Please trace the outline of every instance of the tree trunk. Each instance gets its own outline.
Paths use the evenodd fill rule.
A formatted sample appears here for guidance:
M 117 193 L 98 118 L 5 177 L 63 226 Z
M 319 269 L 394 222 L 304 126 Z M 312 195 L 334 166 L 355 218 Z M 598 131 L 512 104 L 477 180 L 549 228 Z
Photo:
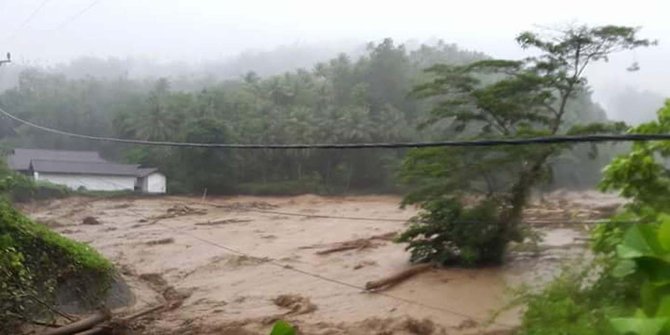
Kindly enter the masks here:
M 368 291 L 379 291 L 383 289 L 386 289 L 412 277 L 420 273 L 425 272 L 433 268 L 435 265 L 428 263 L 423 264 L 415 265 L 407 269 L 401 271 L 392 275 L 379 280 L 367 282 L 365 285 L 365 289 Z
M 108 320 L 111 318 L 111 314 L 107 311 L 100 311 L 85 319 L 72 323 L 68 325 L 45 332 L 44 335 L 69 335 L 78 333 L 92 328 L 103 322 Z
M 508 240 L 519 242 L 523 239 L 518 230 L 519 225 L 523 215 L 523 210 L 527 202 L 531 188 L 535 185 L 548 158 L 554 153 L 554 149 L 548 149 L 537 158 L 532 164 L 529 169 L 522 171 L 516 184 L 513 186 L 509 200 L 508 208 L 504 210 L 500 217 L 503 225 L 503 235 Z

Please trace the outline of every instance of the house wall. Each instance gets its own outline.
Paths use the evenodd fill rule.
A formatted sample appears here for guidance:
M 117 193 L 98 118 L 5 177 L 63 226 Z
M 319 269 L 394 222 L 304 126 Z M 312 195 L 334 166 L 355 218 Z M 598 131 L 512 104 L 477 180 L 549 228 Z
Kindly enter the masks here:
M 148 193 L 161 194 L 166 193 L 166 178 L 164 174 L 158 173 L 152 173 L 142 179 L 142 190 L 144 193 Z
M 41 180 L 66 186 L 71 189 L 76 190 L 83 186 L 86 190 L 97 191 L 110 191 L 133 190 L 136 182 L 137 177 L 131 176 L 117 176 L 95 175 L 73 174 L 34 173 L 35 180 Z

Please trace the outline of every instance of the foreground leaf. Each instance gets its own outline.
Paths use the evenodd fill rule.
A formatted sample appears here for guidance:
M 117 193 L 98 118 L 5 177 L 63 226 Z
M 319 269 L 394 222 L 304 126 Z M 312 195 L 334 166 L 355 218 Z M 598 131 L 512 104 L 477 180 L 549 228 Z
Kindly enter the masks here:
M 274 325 L 270 335 L 294 335 L 296 334 L 295 329 L 291 325 L 284 321 L 280 320 L 274 324 Z
M 621 334 L 653 335 L 659 334 L 668 320 L 668 318 L 615 318 L 611 319 L 611 323 L 615 330 Z
M 637 258 L 645 256 L 655 257 L 659 257 L 663 254 L 658 241 L 654 227 L 647 225 L 636 225 L 629 228 L 624 237 L 623 243 L 617 247 L 617 252 L 620 257 L 626 259 Z

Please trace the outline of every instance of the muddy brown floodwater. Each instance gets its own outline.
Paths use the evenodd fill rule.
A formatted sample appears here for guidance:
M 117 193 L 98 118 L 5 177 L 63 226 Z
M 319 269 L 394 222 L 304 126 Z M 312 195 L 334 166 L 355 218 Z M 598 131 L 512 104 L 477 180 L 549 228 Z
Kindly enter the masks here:
M 23 207 L 30 216 L 71 238 L 90 244 L 114 262 L 133 291 L 135 297 L 129 309 L 136 310 L 163 303 L 167 296 L 178 296 L 184 299 L 180 307 L 156 315 L 136 327 L 141 334 L 268 334 L 273 321 L 279 318 L 293 322 L 306 334 L 504 334 L 505 330 L 518 324 L 518 309 L 505 312 L 492 323 L 488 322 L 492 314 L 508 303 L 510 287 L 546 280 L 557 272 L 562 262 L 583 255 L 584 226 L 573 221 L 587 221 L 607 215 L 622 202 L 615 197 L 591 192 L 559 192 L 547 196 L 527 211 L 527 217 L 540 225 L 545 237 L 539 252 L 514 252 L 504 267 L 480 269 L 440 269 L 422 273 L 380 294 L 366 293 L 359 289 L 367 283 L 408 268 L 408 255 L 403 246 L 384 239 L 370 240 L 362 248 L 324 254 L 317 253 L 342 242 L 400 231 L 405 225 L 402 221 L 417 213 L 414 208 L 399 209 L 399 198 L 390 196 L 325 197 L 313 196 L 208 198 L 205 204 L 199 198 L 177 197 L 98 199 L 70 198 Z M 98 225 L 82 224 L 86 217 L 96 218 Z M 356 220 L 355 217 L 373 218 L 377 221 Z M 345 219 L 325 216 L 350 217 Z

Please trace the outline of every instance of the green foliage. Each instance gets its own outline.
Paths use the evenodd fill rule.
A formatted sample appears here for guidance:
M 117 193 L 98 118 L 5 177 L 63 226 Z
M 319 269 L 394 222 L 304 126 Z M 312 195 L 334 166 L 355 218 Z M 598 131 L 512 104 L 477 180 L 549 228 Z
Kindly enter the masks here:
M 40 181 L 36 182 L 32 179 L 23 175 L 18 174 L 14 174 L 8 177 L 7 182 L 10 183 L 8 195 L 11 200 L 15 202 L 25 202 L 33 200 L 40 200 L 66 197 L 72 193 L 67 187 L 60 185 L 53 184 L 48 182 Z
M 61 69 L 57 67 L 48 72 L 33 70 L 22 73 L 18 86 L 0 94 L 0 104 L 8 111 L 33 122 L 56 128 L 85 134 L 154 140 L 251 143 L 308 143 L 398 142 L 448 139 L 457 135 L 449 120 L 438 121 L 420 130 L 416 127 L 432 118 L 430 111 L 431 99 L 421 101 L 408 94 L 414 84 L 430 80 L 435 74 L 422 71 L 437 64 L 464 65 L 487 58 L 484 54 L 461 50 L 457 46 L 439 42 L 412 50 L 387 39 L 376 43 L 370 43 L 359 58 L 341 55 L 318 64 L 311 71 L 301 70 L 265 77 L 250 73 L 239 79 L 208 79 L 196 80 L 176 77 L 157 80 L 133 79 L 123 76 L 113 79 L 101 79 L 93 77 L 69 78 L 58 73 Z M 167 175 L 169 192 L 202 194 L 206 187 L 209 194 L 223 194 L 243 191 L 276 193 L 288 183 L 304 192 L 312 192 L 315 188 L 324 193 L 378 192 L 399 191 L 395 176 L 405 154 L 405 150 L 352 150 L 334 151 L 312 150 L 250 151 L 244 150 L 202 150 L 128 146 L 110 143 L 91 142 L 51 135 L 26 127 L 13 128 L 14 123 L 3 123 L 0 127 L 0 136 L 11 147 L 99 150 L 106 158 L 157 167 Z M 591 121 L 606 121 L 602 112 L 585 93 L 581 103 L 572 109 L 587 111 L 579 115 Z M 93 76 L 102 74 L 83 69 L 70 68 Z M 594 175 L 601 169 L 595 164 L 591 169 Z M 265 63 L 273 65 L 277 59 L 268 59 Z M 564 180 L 563 174 L 557 174 L 557 182 Z M 572 170 L 568 167 L 560 167 L 566 174 Z
M 662 213 L 659 217 L 659 222 L 654 224 L 634 225 L 627 230 L 622 241 L 617 247 L 619 262 L 614 274 L 619 277 L 634 276 L 641 280 L 640 293 L 640 307 L 633 317 L 624 317 L 612 318 L 612 326 L 621 334 L 631 334 L 647 335 L 670 334 L 670 216 Z
M 14 248 L 12 241 L 8 236 L 0 236 L 0 326 L 4 329 L 11 329 L 17 326 L 20 321 L 16 318 L 25 312 L 26 308 L 26 300 L 28 295 L 36 295 L 37 293 L 33 286 L 33 281 L 30 273 L 24 265 L 24 256 Z
M 18 86 L 0 95 L 2 108 L 34 122 L 73 132 L 141 139 L 233 143 L 338 143 L 404 141 L 427 139 L 442 133 L 423 134 L 413 127 L 426 115 L 423 103 L 407 96 L 416 77 L 422 75 L 422 69 L 437 62 L 462 63 L 484 58 L 482 54 L 464 51 L 441 42 L 434 45 L 424 45 L 413 52 L 387 38 L 379 43 L 370 43 L 364 54 L 356 59 L 343 55 L 316 65 L 312 71 L 301 70 L 264 78 L 252 73 L 237 80 L 210 80 L 196 90 L 178 90 L 184 83 L 180 78 L 162 79 L 156 81 L 120 79 L 116 80 L 85 79 L 69 81 L 65 76 L 32 71 L 23 73 Z M 329 193 L 356 191 L 386 191 L 395 187 L 394 174 L 403 153 L 383 150 L 337 151 L 307 150 L 263 151 L 162 148 L 130 148 L 113 144 L 101 144 L 51 136 L 23 127 L 15 129 L 0 129 L 0 137 L 9 139 L 11 145 L 47 148 L 93 149 L 102 151 L 106 157 L 157 167 L 168 176 L 169 190 L 201 194 L 206 187 L 210 194 L 235 192 L 242 186 L 291 182 L 310 192 L 315 179 L 320 183 L 319 188 Z
M 649 142 L 636 142 L 629 153 L 616 157 L 604 171 L 604 176 L 601 186 L 602 191 L 615 190 L 620 191 L 621 195 L 632 200 L 628 208 L 636 214 L 645 218 L 649 218 L 658 213 L 670 213 L 670 209 L 667 205 L 670 200 L 670 169 L 666 168 L 665 161 L 670 155 L 670 143 L 666 141 L 651 141 Z M 658 111 L 658 119 L 633 128 L 628 132 L 638 134 L 654 134 L 670 132 L 670 100 L 667 100 L 664 107 Z
M 610 315 L 624 315 L 631 310 L 624 302 L 629 301 L 635 301 L 636 292 L 634 281 L 621 281 L 610 276 L 600 277 L 594 280 L 594 268 L 600 268 L 604 264 L 592 263 L 587 263 L 585 267 L 575 266 L 566 267 L 561 274 L 545 287 L 538 292 L 528 289 L 522 290 L 517 301 L 525 306 L 525 311 L 522 318 L 522 325 L 517 334 L 522 335 L 567 335 L 575 334 L 586 335 L 613 334 L 614 330 L 609 320 Z
M 603 179 L 600 185 L 602 191 L 619 191 L 620 195 L 630 200 L 626 207 L 626 211 L 617 215 L 606 222 L 596 227 L 594 231 L 594 250 L 604 254 L 614 254 L 618 244 L 622 243 L 624 233 L 634 223 L 643 223 L 654 222 L 658 220 L 659 215 L 670 213 L 670 208 L 667 204 L 670 199 L 670 169 L 666 168 L 666 158 L 670 152 L 670 144 L 664 141 L 653 141 L 649 142 L 636 142 L 628 153 L 616 157 L 604 170 Z M 629 129 L 629 133 L 644 134 L 666 133 L 670 131 L 670 99 L 658 112 L 658 119 Z
M 270 335 L 294 335 L 297 333 L 296 332 L 293 326 L 292 327 L 289 323 L 280 320 L 280 321 L 275 322 L 271 331 Z
M 79 288 L 79 296 L 93 304 L 105 293 L 111 282 L 112 264 L 87 245 L 72 241 L 30 220 L 16 211 L 5 201 L 0 201 L 0 273 L 0 328 L 9 329 L 22 319 L 50 316 L 50 311 L 43 306 L 53 303 L 54 293 L 57 288 L 67 284 Z
M 629 211 L 625 211 L 616 215 L 597 224 L 591 231 L 591 247 L 594 252 L 604 255 L 611 256 L 616 252 L 616 249 L 623 239 L 624 234 L 629 227 L 639 222 L 640 217 Z
M 14 172 L 9 170 L 4 162 L 0 161 L 0 192 L 5 193 L 8 198 L 14 202 L 24 202 L 32 200 L 39 200 L 55 198 L 61 198 L 71 194 L 70 190 L 65 186 L 57 185 L 42 181 L 35 182 L 32 178 Z
M 457 198 L 437 198 L 425 203 L 423 212 L 419 216 L 412 218 L 410 227 L 399 236 L 397 241 L 408 243 L 407 249 L 411 251 L 411 262 L 434 262 L 445 265 L 454 264 L 469 266 L 485 264 L 499 264 L 502 260 L 506 243 L 500 232 L 500 226 L 497 222 L 498 205 L 494 200 L 489 200 L 478 203 L 475 207 L 467 208 Z
M 585 334 L 590 333 L 656 335 L 670 334 L 670 213 L 666 200 L 670 192 L 665 161 L 669 146 L 664 142 L 635 143 L 629 153 L 618 157 L 606 168 L 601 186 L 602 190 L 617 191 L 630 200 L 624 211 L 598 225 L 592 232 L 592 246 L 596 256 L 596 263 L 584 279 L 566 281 L 562 279 L 568 272 L 533 297 L 525 313 L 523 329 L 529 330 L 527 334 L 559 334 L 558 329 L 566 329 L 579 323 L 574 320 L 588 320 L 581 326 L 566 333 Z M 670 128 L 670 100 L 658 113 L 658 120 L 643 124 L 630 130 L 631 133 L 666 133 Z M 568 300 L 567 305 L 572 312 L 568 314 L 553 313 L 558 308 L 547 305 Z
M 647 45 L 651 42 L 635 38 L 636 28 L 604 26 L 594 28 L 576 27 L 565 30 L 554 36 L 542 37 L 533 33 L 523 33 L 516 39 L 523 48 L 533 47 L 540 50 L 540 55 L 519 61 L 487 59 L 463 65 L 436 65 L 428 69 L 430 80 L 415 87 L 414 96 L 432 99 L 431 119 L 426 124 L 448 122 L 452 131 L 466 139 L 517 138 L 550 135 L 585 134 L 620 132 L 623 125 L 589 121 L 590 116 L 579 110 L 572 110 L 574 102 L 587 93 L 586 81 L 582 74 L 590 63 L 606 59 L 610 53 Z M 488 149 L 419 149 L 409 152 L 403 164 L 401 175 L 404 180 L 418 187 L 406 197 L 404 202 L 421 205 L 425 213 L 415 219 L 432 226 L 449 225 L 440 213 L 430 214 L 443 209 L 433 206 L 443 198 L 457 199 L 465 194 L 479 196 L 483 203 L 493 198 L 498 205 L 497 217 L 488 223 L 498 228 L 472 232 L 484 236 L 476 242 L 487 241 L 492 242 L 491 249 L 502 253 L 507 241 L 519 241 L 523 238 L 520 223 L 524 207 L 531 189 L 551 175 L 548 161 L 573 147 L 569 145 L 525 146 Z M 419 248 L 410 244 L 414 260 L 424 260 L 425 255 L 433 255 L 437 262 L 444 263 L 442 250 L 426 250 L 426 244 Z M 453 244 L 462 243 L 446 232 L 442 243 Z M 498 238 L 488 238 L 490 230 L 498 234 Z M 489 257 L 482 257 L 481 262 L 487 262 Z M 410 228 L 409 233 L 414 234 L 416 229 Z M 469 257 L 469 253 L 455 254 Z M 483 248 L 480 244 L 472 249 Z
M 107 289 L 111 279 L 112 264 L 88 246 L 69 240 L 30 220 L 16 211 L 8 201 L 25 201 L 64 196 L 70 193 L 64 187 L 43 183 L 37 183 L 28 177 L 10 172 L 3 164 L 0 168 L 0 232 L 0 328 L 10 330 L 25 320 L 50 317 L 51 311 L 46 307 L 53 303 L 55 290 L 64 285 L 78 287 L 78 294 L 81 299 L 92 304 L 96 302 Z

